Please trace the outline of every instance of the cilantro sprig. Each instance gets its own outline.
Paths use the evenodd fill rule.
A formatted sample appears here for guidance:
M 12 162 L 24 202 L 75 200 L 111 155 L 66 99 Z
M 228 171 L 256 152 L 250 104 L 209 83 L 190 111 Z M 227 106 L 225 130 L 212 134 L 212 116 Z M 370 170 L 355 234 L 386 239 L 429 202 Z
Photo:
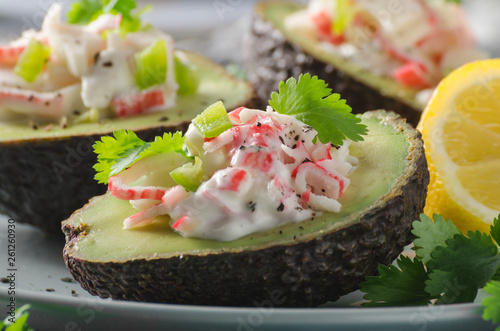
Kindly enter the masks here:
M 28 324 L 29 313 L 28 310 L 32 307 L 28 304 L 26 304 L 21 307 L 15 310 L 15 317 L 9 315 L 2 321 L 0 321 L 0 331 L 34 331 Z
M 120 26 L 120 31 L 122 34 L 139 30 L 142 24 L 140 18 L 142 14 L 151 9 L 150 5 L 145 7 L 136 12 L 134 12 L 137 7 L 136 0 L 80 0 L 74 2 L 71 6 L 67 14 L 67 19 L 70 24 L 79 24 L 84 25 L 89 23 L 96 19 L 101 15 L 105 13 L 109 13 L 115 15 L 119 14 L 123 17 Z
M 360 290 L 365 293 L 366 306 L 409 306 L 413 305 L 461 303 L 474 301 L 480 288 L 492 295 L 482 300 L 484 308 L 483 319 L 491 320 L 495 323 L 500 322 L 500 257 L 498 243 L 500 239 L 500 216 L 494 220 L 489 233 L 485 233 L 469 231 L 466 235 L 462 234 L 450 220 L 446 220 L 440 215 L 433 215 L 433 219 L 423 214 L 419 220 L 413 222 L 414 246 L 416 257 L 412 260 L 407 257 L 402 256 L 397 260 L 395 265 L 387 266 L 379 265 L 379 276 L 368 276 L 366 281 L 360 284 Z
M 141 139 L 131 130 L 126 131 L 122 129 L 113 133 L 114 137 L 108 136 L 103 137 L 93 145 L 94 151 L 97 155 L 98 162 L 93 166 L 96 171 L 95 179 L 100 183 L 107 184 L 109 177 L 113 176 L 128 168 L 136 162 L 146 157 L 170 151 L 174 151 L 183 155 L 186 155 L 183 149 L 184 138 L 181 132 L 171 133 L 166 133 L 162 136 L 157 136 L 153 142 L 146 142 Z
M 335 93 L 332 94 L 325 81 L 321 80 L 316 76 L 311 77 L 311 74 L 300 74 L 298 81 L 293 77 L 279 84 L 279 92 L 272 92 L 269 103 L 274 110 L 281 114 L 291 115 L 306 124 L 314 128 L 318 133 L 318 139 L 323 143 L 331 143 L 335 145 L 342 145 L 345 138 L 349 138 L 353 141 L 363 141 L 362 135 L 367 135 L 367 127 L 359 122 L 362 120 L 351 113 L 352 109 L 347 105 L 345 100 L 341 99 L 339 94 Z

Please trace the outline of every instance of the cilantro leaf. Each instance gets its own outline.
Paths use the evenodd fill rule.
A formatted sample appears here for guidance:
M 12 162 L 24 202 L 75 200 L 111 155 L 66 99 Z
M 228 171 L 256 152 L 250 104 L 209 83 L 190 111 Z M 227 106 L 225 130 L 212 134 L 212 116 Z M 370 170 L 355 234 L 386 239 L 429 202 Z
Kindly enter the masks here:
M 73 3 L 70 8 L 67 14 L 68 23 L 73 24 L 86 24 L 94 20 L 103 13 L 102 6 L 103 8 L 103 0 L 81 0 Z
M 137 6 L 135 2 L 135 0 L 105 0 L 104 3 L 105 5 L 103 9 L 104 12 L 116 14 L 121 14 L 124 19 L 128 20 L 132 19 L 132 17 L 131 13 Z
M 446 240 L 446 247 L 438 246 L 431 254 L 431 258 L 427 264 L 429 272 L 429 279 L 426 283 L 426 291 L 433 295 L 444 293 L 437 303 L 448 303 L 469 302 L 473 301 L 477 294 L 478 289 L 484 286 L 487 282 L 495 273 L 500 264 L 500 258 L 497 247 L 493 242 L 490 236 L 478 231 L 474 232 L 468 232 L 468 237 L 462 234 L 457 234 L 451 239 Z
M 484 288 L 484 292 L 491 294 L 492 296 L 485 297 L 482 301 L 482 304 L 484 308 L 483 315 L 483 320 L 492 320 L 493 323 L 497 323 L 500 322 L 500 281 L 489 281 Z
M 413 228 L 412 233 L 417 237 L 414 241 L 414 249 L 416 252 L 417 256 L 421 257 L 423 262 L 426 263 L 431 259 L 431 252 L 435 250 L 436 247 L 441 246 L 446 247 L 446 240 L 453 238 L 453 236 L 461 233 L 452 221 L 446 221 L 441 215 L 433 214 L 434 223 L 431 218 L 424 214 L 420 214 L 420 221 L 415 221 L 411 224 Z
M 318 133 L 319 140 L 323 143 L 332 143 L 336 145 L 342 145 L 343 141 L 346 137 L 354 141 L 363 141 L 362 135 L 367 133 L 366 125 L 360 124 L 361 120 L 350 112 L 353 110 L 341 99 L 339 94 L 334 93 L 332 94 L 326 83 L 316 76 L 312 77 L 308 74 L 300 74 L 298 81 L 294 78 L 290 78 L 285 82 L 281 82 L 279 86 L 279 93 L 273 91 L 269 103 L 275 111 L 279 113 L 293 116 L 304 123 L 313 127 Z
M 140 158 L 144 158 L 150 156 L 168 151 L 174 151 L 183 155 L 186 156 L 183 146 L 185 138 L 180 131 L 173 134 L 171 133 L 164 133 L 164 135 L 155 137 L 155 141 L 150 144 L 147 149 L 140 154 Z
M 412 261 L 409 257 L 402 256 L 397 261 L 398 268 L 394 265 L 389 266 L 379 265 L 378 269 L 380 276 L 370 276 L 366 278 L 366 281 L 360 284 L 360 290 L 365 293 L 364 298 L 372 301 L 364 305 L 368 306 L 419 305 L 424 305 L 430 303 L 431 296 L 426 292 L 424 282 L 429 278 L 422 262 L 417 258 Z
M 29 316 L 28 310 L 32 305 L 26 304 L 21 307 L 15 310 L 15 314 L 16 318 L 13 324 L 9 315 L 2 321 L 0 321 L 0 330 L 11 331 L 34 331 L 27 323 Z
M 494 220 L 492 225 L 490 227 L 490 234 L 497 244 L 500 244 L 500 213 Z
M 93 166 L 97 173 L 94 178 L 101 183 L 107 183 L 110 176 L 116 175 L 129 167 L 139 160 L 149 156 L 165 152 L 172 151 L 186 156 L 183 147 L 185 139 L 181 132 L 171 133 L 166 133 L 162 136 L 157 136 L 154 141 L 150 143 L 142 140 L 132 131 L 119 130 L 113 133 L 114 137 L 105 136 L 99 141 L 94 144 L 94 151 L 98 156 L 98 163 Z
M 111 172 L 109 173 L 109 177 L 113 176 L 128 168 L 133 164 L 140 158 L 140 154 L 144 152 L 150 145 L 149 143 L 144 143 L 146 144 L 129 149 L 125 152 L 121 158 L 115 160 L 115 163 L 111 167 Z
M 106 136 L 103 137 L 93 145 L 94 151 L 98 156 L 97 158 L 98 162 L 93 166 L 97 173 L 94 178 L 100 183 L 107 183 L 112 171 L 112 168 L 118 160 L 126 156 L 129 150 L 132 150 L 145 144 L 145 142 L 139 138 L 137 136 L 134 132 L 130 130 L 127 131 L 123 130 L 113 132 L 114 137 Z
M 135 0 L 80 0 L 73 3 L 70 8 L 67 15 L 68 22 L 71 24 L 79 24 L 84 25 L 89 23 L 96 19 L 103 13 L 108 13 L 116 15 L 120 14 L 122 18 L 119 31 L 123 34 L 139 30 L 142 24 L 139 16 L 152 7 L 148 7 L 134 14 L 133 12 L 137 7 Z

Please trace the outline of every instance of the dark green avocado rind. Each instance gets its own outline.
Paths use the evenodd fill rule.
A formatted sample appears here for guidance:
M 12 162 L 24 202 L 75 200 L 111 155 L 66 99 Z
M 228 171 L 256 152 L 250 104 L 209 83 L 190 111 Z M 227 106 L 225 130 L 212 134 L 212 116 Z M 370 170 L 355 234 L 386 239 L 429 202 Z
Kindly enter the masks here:
M 284 307 L 316 306 L 335 299 L 354 290 L 369 275 L 376 275 L 378 263 L 390 265 L 412 239 L 411 224 L 423 210 L 429 177 L 420 133 L 393 114 L 379 111 L 363 114 L 364 123 L 378 121 L 394 129 L 391 134 L 402 135 L 408 143 L 407 152 L 397 156 L 406 167 L 387 189 L 361 209 L 353 211 L 347 204 L 342 207 L 347 215 L 328 214 L 296 224 L 282 226 L 269 231 L 253 234 L 229 243 L 194 239 L 175 238 L 165 230 L 165 240 L 173 240 L 175 245 L 185 239 L 187 244 L 173 252 L 154 251 L 142 256 L 133 253 L 129 259 L 120 256 L 138 250 L 147 250 L 151 243 L 147 231 L 162 231 L 160 226 L 136 234 L 137 241 L 127 237 L 123 244 L 98 237 L 106 223 L 119 234 L 122 219 L 134 213 L 127 202 L 116 199 L 107 194 L 96 198 L 62 224 L 67 241 L 63 253 L 67 267 L 78 282 L 91 294 L 113 299 L 186 304 L 232 306 L 254 306 L 265 302 Z M 91 255 L 92 247 L 103 244 L 101 257 Z M 120 253 L 111 253 L 105 248 L 117 245 Z M 351 191 L 351 195 L 364 194 L 359 191 Z M 363 190 L 372 190 L 369 182 Z M 363 153 L 370 154 L 367 147 Z
M 325 80 L 333 91 L 340 94 L 353 109 L 353 112 L 361 113 L 375 109 L 388 109 L 399 113 L 415 126 L 417 124 L 424 106 L 416 100 L 417 90 L 403 87 L 392 79 L 374 75 L 356 66 L 344 59 L 327 53 L 322 50 L 317 39 L 285 28 L 284 21 L 287 16 L 297 11 L 304 9 L 303 5 L 290 2 L 272 2 L 260 2 L 255 8 L 249 34 L 245 44 L 244 53 L 244 61 L 249 80 L 254 86 L 259 97 L 267 101 L 272 91 L 277 91 L 279 83 L 289 77 L 297 77 L 302 73 L 309 73 Z
M 49 234 L 60 235 L 61 221 L 69 217 L 73 211 L 84 205 L 91 197 L 103 194 L 107 189 L 106 185 L 99 184 L 93 179 L 95 174 L 93 169 L 96 159 L 92 146 L 96 140 L 119 129 L 133 129 L 143 140 L 150 141 L 164 132 L 184 131 L 192 118 L 202 111 L 210 104 L 220 99 L 224 101 L 228 110 L 244 105 L 251 107 L 255 104 L 255 94 L 250 84 L 236 79 L 228 74 L 223 68 L 197 54 L 185 52 L 200 75 L 200 87 L 196 94 L 179 98 L 175 107 L 164 112 L 156 112 L 152 114 L 121 119 L 106 120 L 99 123 L 92 123 L 73 125 L 65 129 L 55 125 L 49 130 L 42 128 L 34 129 L 25 125 L 8 125 L 0 126 L 0 212 L 5 214 L 21 223 L 28 223 L 40 228 Z

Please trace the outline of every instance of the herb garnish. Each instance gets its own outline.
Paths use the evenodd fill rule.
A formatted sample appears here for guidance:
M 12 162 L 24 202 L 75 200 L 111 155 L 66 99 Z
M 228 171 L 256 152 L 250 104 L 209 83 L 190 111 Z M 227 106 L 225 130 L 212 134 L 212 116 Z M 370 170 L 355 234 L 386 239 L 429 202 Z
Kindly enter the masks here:
M 339 94 L 335 93 L 332 94 L 330 89 L 325 81 L 321 80 L 316 76 L 311 77 L 310 74 L 300 74 L 298 81 L 294 78 L 290 78 L 285 82 L 282 81 L 279 85 L 279 93 L 273 91 L 269 103 L 276 112 L 283 114 L 293 116 L 304 123 L 314 128 L 318 133 L 319 140 L 323 143 L 332 143 L 335 145 L 342 145 L 343 141 L 346 137 L 354 141 L 363 141 L 362 135 L 367 135 L 367 127 L 359 122 L 362 120 L 351 113 L 352 109 L 347 105 L 345 100 L 341 99 Z
M 146 142 L 141 139 L 132 131 L 119 130 L 113 133 L 114 137 L 106 136 L 102 137 L 101 141 L 97 141 L 93 146 L 95 154 L 98 154 L 98 162 L 93 166 L 97 173 L 94 178 L 101 183 L 107 183 L 109 178 L 117 174 L 126 169 L 139 160 L 143 158 L 165 152 L 172 151 L 185 155 L 183 148 L 184 138 L 181 132 L 172 133 L 164 133 L 163 137 L 157 136 L 154 142 Z
M 120 25 L 120 31 L 122 34 L 139 30 L 142 24 L 140 18 L 143 13 L 151 9 L 151 6 L 147 6 L 134 13 L 133 12 L 137 7 L 135 0 L 80 0 L 73 3 L 70 8 L 67 15 L 68 21 L 71 24 L 80 24 L 84 25 L 90 23 L 104 13 L 108 13 L 122 16 L 122 21 Z
M 413 260 L 403 256 L 396 261 L 396 265 L 387 266 L 379 265 L 379 276 L 373 276 L 367 277 L 366 281 L 360 284 L 360 290 L 365 293 L 364 299 L 370 300 L 365 306 L 401 306 L 473 302 L 480 287 L 493 296 L 483 299 L 484 312 L 482 317 L 486 320 L 491 320 L 495 323 L 500 322 L 500 257 L 498 243 L 500 243 L 500 215 L 494 221 L 489 234 L 470 231 L 466 235 L 462 234 L 450 220 L 446 220 L 440 215 L 433 215 L 433 220 L 422 213 L 419 221 L 414 221 L 412 233 L 416 236 L 413 248 L 416 252 L 416 256 Z

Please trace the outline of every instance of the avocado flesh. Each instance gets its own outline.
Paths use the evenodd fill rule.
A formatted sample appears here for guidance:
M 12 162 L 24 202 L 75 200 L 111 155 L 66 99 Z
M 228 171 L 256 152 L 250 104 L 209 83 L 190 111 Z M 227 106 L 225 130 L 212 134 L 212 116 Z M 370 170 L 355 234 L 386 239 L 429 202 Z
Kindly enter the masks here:
M 238 80 L 226 73 L 223 68 L 197 54 L 185 52 L 200 76 L 199 90 L 192 96 L 178 96 L 177 103 L 174 107 L 167 110 L 139 116 L 103 120 L 97 123 L 88 123 L 71 125 L 67 128 L 61 128 L 56 124 L 46 131 L 43 126 L 37 129 L 17 124 L 0 124 L 0 212 L 6 214 L 20 222 L 32 224 L 53 235 L 60 235 L 60 222 L 70 216 L 73 211 L 86 203 L 91 197 L 102 194 L 106 191 L 106 186 L 98 183 L 93 179 L 95 172 L 92 167 L 96 162 L 96 157 L 91 146 L 104 135 L 108 135 L 118 129 L 132 129 L 144 140 L 152 140 L 156 136 L 168 131 L 185 130 L 191 119 L 216 100 L 223 100 L 228 110 L 243 105 L 253 106 L 254 94 L 252 87 L 248 83 Z
M 351 176 L 351 185 L 341 199 L 342 207 L 340 213 L 327 213 L 313 219 L 281 226 L 268 231 L 251 234 L 232 242 L 222 242 L 183 237 L 170 230 L 167 217 L 158 218 L 152 226 L 134 230 L 122 230 L 123 220 L 136 212 L 127 201 L 116 199 L 108 193 L 93 200 L 62 223 L 67 242 L 63 253 L 68 269 L 87 291 L 95 295 L 119 299 L 192 304 L 233 305 L 251 305 L 254 300 L 261 301 L 269 298 L 273 290 L 278 289 L 286 293 L 287 299 L 283 306 L 315 306 L 355 290 L 358 283 L 367 275 L 375 274 L 378 263 L 390 264 L 411 239 L 410 229 L 411 223 L 423 209 L 428 179 L 428 174 L 419 133 L 400 120 L 382 111 L 363 114 L 362 121 L 371 130 L 364 141 L 351 145 L 351 153 L 360 159 L 360 165 Z M 294 289 L 293 282 L 280 279 L 288 273 L 301 273 L 311 256 L 317 256 L 322 264 L 308 280 L 306 274 L 298 289 Z M 131 284 L 130 277 L 136 277 Z
M 375 109 L 388 109 L 399 113 L 415 126 L 418 122 L 424 105 L 417 101 L 416 96 L 418 90 L 403 86 L 390 78 L 376 75 L 364 70 L 341 57 L 323 50 L 318 39 L 300 31 L 293 31 L 284 26 L 286 17 L 295 12 L 305 9 L 304 5 L 290 2 L 261 2 L 256 6 L 249 36 L 244 53 L 244 60 L 249 80 L 254 86 L 259 97 L 266 101 L 272 91 L 276 91 L 280 81 L 292 76 L 297 78 L 300 73 L 309 73 L 325 80 L 333 91 L 341 94 L 354 111 L 360 113 Z

